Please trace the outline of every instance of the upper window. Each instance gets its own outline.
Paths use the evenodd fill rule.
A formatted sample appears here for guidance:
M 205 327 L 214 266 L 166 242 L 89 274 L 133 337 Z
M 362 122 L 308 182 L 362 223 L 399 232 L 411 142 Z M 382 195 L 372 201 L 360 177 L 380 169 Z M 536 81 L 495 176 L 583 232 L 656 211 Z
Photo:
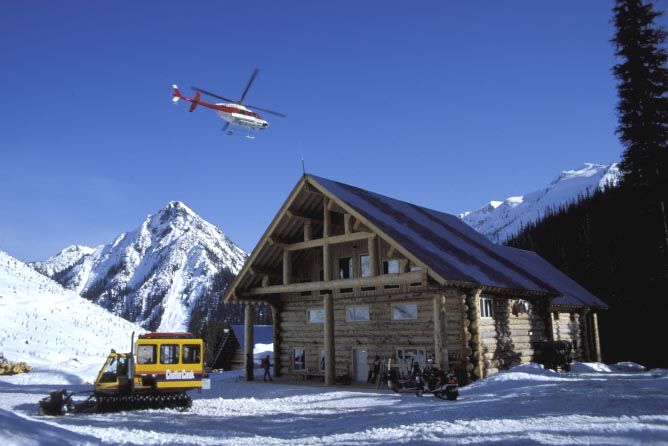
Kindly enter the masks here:
M 361 255 L 360 258 L 360 269 L 361 277 L 370 277 L 371 275 L 371 268 L 370 259 L 369 255 Z
M 400 271 L 400 264 L 399 260 L 395 259 L 391 259 L 387 260 L 383 260 L 383 273 L 386 274 L 398 274 Z
M 311 323 L 324 323 L 324 319 L 325 317 L 324 312 L 324 308 L 312 308 L 307 310 L 308 316 L 308 322 Z
M 340 258 L 338 262 L 338 271 L 339 279 L 347 279 L 353 277 L 353 263 L 351 257 L 346 257 L 344 258 Z
M 183 345 L 183 364 L 196 364 L 200 363 L 201 354 L 199 345 Z
M 179 346 L 175 344 L 160 345 L 160 364 L 175 364 L 179 363 Z
M 350 322 L 355 321 L 370 321 L 369 310 L 369 305 L 363 306 L 352 306 L 346 307 L 346 320 Z
M 417 303 L 408 303 L 406 304 L 396 304 L 392 306 L 392 320 L 409 320 L 418 318 L 417 313 Z
M 137 351 L 137 364 L 156 364 L 156 345 L 148 344 L 150 345 L 139 345 Z
M 485 297 L 480 297 L 480 318 L 494 318 L 494 313 L 493 302 L 491 298 Z

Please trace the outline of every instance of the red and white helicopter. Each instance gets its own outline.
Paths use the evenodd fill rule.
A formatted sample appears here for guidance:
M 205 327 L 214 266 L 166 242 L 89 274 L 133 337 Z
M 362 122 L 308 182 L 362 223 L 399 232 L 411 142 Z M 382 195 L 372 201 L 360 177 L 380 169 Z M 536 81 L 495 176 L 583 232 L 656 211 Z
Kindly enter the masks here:
M 235 133 L 231 130 L 236 126 L 240 127 L 244 127 L 248 129 L 247 138 L 253 138 L 251 131 L 266 129 L 269 125 L 268 121 L 253 110 L 257 110 L 282 117 L 287 117 L 284 114 L 243 103 L 246 96 L 257 75 L 259 70 L 255 69 L 250 79 L 239 100 L 235 101 L 196 87 L 190 87 L 196 92 L 194 97 L 190 98 L 183 96 L 176 85 L 173 85 L 172 101 L 176 104 L 182 99 L 191 103 L 189 110 L 192 113 L 198 105 L 212 109 L 216 111 L 220 117 L 227 121 L 223 129 L 226 134 L 231 135 Z M 212 103 L 201 100 L 201 94 L 207 95 L 225 101 L 224 103 Z

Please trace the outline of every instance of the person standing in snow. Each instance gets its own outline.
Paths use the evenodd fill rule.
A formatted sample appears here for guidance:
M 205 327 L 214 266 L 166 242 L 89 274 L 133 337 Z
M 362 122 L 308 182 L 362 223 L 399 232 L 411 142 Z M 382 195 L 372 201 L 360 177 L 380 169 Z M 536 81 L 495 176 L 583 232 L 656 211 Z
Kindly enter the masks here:
M 269 381 L 273 381 L 270 372 L 271 363 L 270 362 L 270 358 L 268 354 L 266 357 L 262 359 L 261 364 L 261 365 L 264 370 L 263 382 L 264 381 L 266 381 L 268 376 Z
M 377 354 L 373 362 L 373 373 L 371 382 L 375 383 L 378 380 L 380 372 L 381 364 L 381 360 L 380 358 Z

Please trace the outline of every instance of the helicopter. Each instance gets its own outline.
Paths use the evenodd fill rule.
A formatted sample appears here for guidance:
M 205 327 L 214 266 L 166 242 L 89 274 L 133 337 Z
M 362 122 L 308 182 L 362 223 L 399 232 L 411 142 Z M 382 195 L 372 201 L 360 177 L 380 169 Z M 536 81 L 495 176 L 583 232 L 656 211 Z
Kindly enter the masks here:
M 234 135 L 234 127 L 242 127 L 248 129 L 247 138 L 255 138 L 251 133 L 255 130 L 262 130 L 269 127 L 268 121 L 258 114 L 255 110 L 260 111 L 281 117 L 286 117 L 285 114 L 246 104 L 243 103 L 248 93 L 260 70 L 256 68 L 253 72 L 239 100 L 235 101 L 197 87 L 191 87 L 195 92 L 194 97 L 190 98 L 182 95 L 177 85 L 173 85 L 172 100 L 174 104 L 178 104 L 179 100 L 183 100 L 190 103 L 189 111 L 192 112 L 196 109 L 198 105 L 215 110 L 221 118 L 227 121 L 222 130 L 228 135 Z M 226 101 L 222 103 L 214 103 L 201 100 L 201 94 Z

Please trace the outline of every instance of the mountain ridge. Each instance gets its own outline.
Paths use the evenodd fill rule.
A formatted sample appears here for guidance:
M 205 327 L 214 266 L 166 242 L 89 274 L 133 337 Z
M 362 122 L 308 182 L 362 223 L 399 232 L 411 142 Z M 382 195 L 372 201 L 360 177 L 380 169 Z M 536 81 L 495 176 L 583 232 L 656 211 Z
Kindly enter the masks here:
M 502 243 L 518 233 L 525 226 L 540 219 L 552 210 L 576 201 L 578 197 L 591 195 L 596 191 L 618 183 L 620 176 L 618 163 L 604 164 L 584 163 L 580 168 L 563 171 L 544 188 L 519 196 L 511 196 L 502 201 L 493 200 L 484 206 L 476 209 L 458 214 L 459 218 L 495 243 Z

